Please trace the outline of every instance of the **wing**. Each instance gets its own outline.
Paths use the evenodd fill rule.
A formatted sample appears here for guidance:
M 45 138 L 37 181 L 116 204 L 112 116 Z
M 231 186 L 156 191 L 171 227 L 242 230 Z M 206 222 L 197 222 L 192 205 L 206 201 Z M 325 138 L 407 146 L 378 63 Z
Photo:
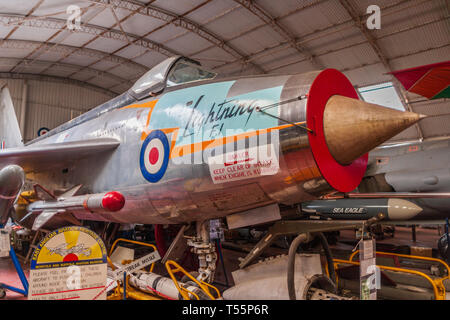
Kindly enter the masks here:
M 33 171 L 38 171 L 42 168 L 48 168 L 55 165 L 60 165 L 104 152 L 113 150 L 119 146 L 120 142 L 112 138 L 100 138 L 78 141 L 47 144 L 33 144 L 25 147 L 21 147 L 5 149 L 0 151 L 0 168 L 10 164 L 15 164 L 21 166 L 26 172 Z

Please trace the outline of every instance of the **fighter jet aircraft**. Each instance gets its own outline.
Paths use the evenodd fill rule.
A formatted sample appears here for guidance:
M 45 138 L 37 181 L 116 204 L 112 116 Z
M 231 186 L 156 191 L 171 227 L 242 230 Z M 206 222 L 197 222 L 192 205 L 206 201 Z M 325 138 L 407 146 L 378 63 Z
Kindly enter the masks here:
M 0 223 L 4 223 L 14 209 L 12 205 L 23 189 L 24 178 L 33 183 L 37 199 L 26 207 L 27 215 L 20 221 L 36 230 L 42 227 L 50 228 L 60 223 L 72 224 L 86 220 L 107 221 L 119 223 L 162 224 L 201 223 L 209 219 L 237 215 L 242 219 L 248 212 L 254 224 L 281 219 L 278 204 L 291 205 L 315 199 L 333 190 L 349 192 L 358 186 L 366 170 L 369 151 L 426 116 L 408 112 L 403 112 L 360 101 L 352 84 L 342 73 L 334 69 L 290 75 L 266 75 L 216 79 L 216 74 L 203 69 L 198 62 L 178 56 L 165 60 L 146 73 L 128 91 L 109 101 L 23 145 L 8 89 L 3 87 L 0 109 L 0 137 L 2 148 L 0 152 Z M 207 243 L 207 236 L 199 226 L 197 242 Z M 261 209 L 258 215 L 251 214 L 256 208 Z

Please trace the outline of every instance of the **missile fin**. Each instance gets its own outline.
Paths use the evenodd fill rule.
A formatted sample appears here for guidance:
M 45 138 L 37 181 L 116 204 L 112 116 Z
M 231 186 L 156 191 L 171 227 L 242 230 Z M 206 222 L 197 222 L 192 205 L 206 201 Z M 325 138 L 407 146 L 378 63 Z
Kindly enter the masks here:
M 56 196 L 54 194 L 47 190 L 45 188 L 38 184 L 37 183 L 34 187 L 35 193 L 39 199 L 44 200 L 56 200 Z
M 71 188 L 62 194 L 60 197 L 64 197 L 62 198 L 74 196 L 80 189 L 82 186 L 82 184 L 78 184 L 80 185 L 77 185 Z
M 58 210 L 45 210 L 40 214 L 38 215 L 33 224 L 32 229 L 33 230 L 35 231 L 39 229 L 43 226 L 59 212 Z

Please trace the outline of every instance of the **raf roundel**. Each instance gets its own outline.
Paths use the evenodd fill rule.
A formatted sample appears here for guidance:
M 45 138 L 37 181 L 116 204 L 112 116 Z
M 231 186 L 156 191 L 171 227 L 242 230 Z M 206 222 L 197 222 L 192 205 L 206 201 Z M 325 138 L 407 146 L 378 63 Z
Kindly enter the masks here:
M 141 148 L 140 155 L 140 168 L 143 175 L 145 179 L 149 181 L 154 183 L 160 180 L 163 176 L 167 168 L 169 160 L 169 153 L 170 153 L 168 140 L 166 136 L 162 131 L 158 130 L 154 130 L 147 136 Z

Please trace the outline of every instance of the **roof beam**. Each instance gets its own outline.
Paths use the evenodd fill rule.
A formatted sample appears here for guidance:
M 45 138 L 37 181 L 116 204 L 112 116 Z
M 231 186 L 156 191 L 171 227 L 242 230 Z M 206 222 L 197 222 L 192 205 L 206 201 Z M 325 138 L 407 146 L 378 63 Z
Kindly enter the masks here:
M 385 68 L 389 72 L 394 71 L 391 66 L 387 58 L 381 48 L 376 41 L 377 40 L 370 30 L 367 28 L 357 12 L 349 1 L 350 0 L 338 0 L 353 20 L 356 26 L 361 32 Z M 395 77 L 391 76 L 392 80 L 393 86 L 406 110 L 412 112 L 412 108 L 408 101 L 405 90 Z M 422 140 L 424 136 L 423 131 L 417 122 L 415 126 L 421 140 Z
M 48 75 L 25 73 L 0 72 L 0 79 L 23 79 L 40 81 L 44 81 L 60 83 L 64 83 L 78 86 L 96 91 L 112 97 L 118 96 L 118 92 L 116 92 L 100 87 L 96 85 L 85 82 L 79 80 L 67 78 Z
M 65 55 L 68 53 L 81 56 L 94 58 L 113 63 L 125 64 L 128 67 L 141 73 L 147 71 L 148 67 L 117 55 L 111 55 L 105 52 L 88 48 L 81 48 L 73 46 L 60 44 L 57 45 L 53 43 L 44 43 L 36 41 L 26 40 L 13 40 L 9 39 L 7 40 L 0 41 L 0 48 L 32 50 L 34 52 L 38 51 L 35 49 L 43 50 L 47 52 L 57 53 L 61 55 Z M 27 61 L 34 60 L 29 54 Z
M 36 4 L 24 17 L 25 20 L 27 17 L 31 16 L 34 11 L 41 5 L 44 0 L 39 0 Z M 8 39 L 13 33 L 19 29 L 20 25 L 20 24 L 16 26 L 4 37 L 4 39 Z
M 114 51 L 109 54 L 111 56 L 115 55 L 118 52 L 122 50 L 122 48 L 126 47 L 136 41 L 131 42 L 130 40 L 121 26 L 121 23 L 124 22 L 131 17 L 137 13 L 137 11 L 134 11 L 129 14 L 120 20 L 118 18 L 116 15 L 113 7 L 109 7 L 111 10 L 113 15 L 114 15 L 116 22 L 113 26 L 112 26 L 107 30 L 112 30 L 115 26 L 119 25 L 121 29 L 122 33 L 126 38 L 128 42 L 128 45 L 122 47 Z M 82 45 L 82 48 L 89 44 L 90 43 L 96 40 L 99 36 L 97 36 Z M 84 67 L 91 67 L 91 66 L 96 64 L 101 61 L 103 59 L 99 59 L 95 61 Z M 104 71 L 109 71 L 123 64 L 124 63 L 119 63 L 114 66 Z M 77 73 L 83 70 L 83 68 L 78 71 L 71 74 L 70 76 L 72 76 Z M 93 79 L 97 76 L 92 76 L 94 77 L 89 78 L 88 81 Z M 156 0 L 151 0 L 147 5 L 155 1 Z M 144 52 L 148 52 L 147 48 Z M 104 6 L 105 9 L 108 6 Z M 91 5 L 96 5 L 95 3 Z
M 409 57 L 414 55 L 419 54 L 433 50 L 438 50 L 444 48 L 450 47 L 450 42 L 445 44 L 434 47 L 431 47 L 413 52 L 406 54 L 399 55 L 389 58 L 389 61 L 395 60 L 397 59 Z M 342 69 L 339 71 L 344 72 L 357 69 L 382 63 L 378 59 L 378 61 L 373 62 L 353 67 L 349 68 Z M 370 86 L 368 85 L 383 83 L 381 82 L 377 82 L 379 83 L 374 83 L 364 84 L 364 86 Z
M 22 15 L 0 14 L 0 25 L 9 26 L 19 24 L 22 26 L 26 26 L 36 28 L 54 29 L 59 30 L 63 28 L 66 24 L 66 19 L 50 18 L 41 19 L 37 16 L 36 19 L 31 19 L 23 20 L 27 16 Z M 128 41 L 122 32 L 113 29 L 113 30 L 90 24 L 81 23 L 77 32 L 85 33 L 104 38 L 122 41 L 128 43 Z M 158 52 L 168 57 L 175 55 L 179 55 L 179 53 L 166 47 L 161 44 L 151 40 L 143 38 L 134 34 L 126 33 L 126 36 L 135 42 L 133 44 L 150 50 Z
M 311 53 L 308 49 L 303 46 L 299 44 L 298 39 L 288 30 L 283 26 L 269 13 L 257 4 L 252 0 L 234 0 L 263 21 L 282 37 L 287 40 L 291 47 L 293 48 L 310 61 L 313 67 L 320 69 L 324 69 L 323 64 L 318 61 L 314 54 Z
M 354 23 L 353 19 L 350 19 L 342 22 L 328 26 L 324 28 L 305 35 L 297 42 L 301 45 L 313 40 L 316 40 L 337 32 L 341 32 L 348 28 L 352 28 Z M 399 2 L 382 7 L 383 17 L 390 15 L 404 9 L 417 6 L 430 0 L 423 0 L 418 2 L 410 3 L 410 0 L 403 0 Z M 283 42 L 278 44 L 264 49 L 248 56 L 247 61 L 253 60 L 275 52 L 281 51 L 290 45 L 288 41 Z M 246 30 L 230 38 L 228 41 L 233 40 L 266 26 L 265 22 L 264 24 Z M 281 20 L 301 11 L 302 10 L 297 9 L 281 16 L 273 18 L 276 20 Z M 212 69 L 218 69 L 224 66 L 227 66 L 241 62 L 238 60 L 234 60 L 215 67 Z M 192 55 L 194 56 L 211 48 L 207 48 L 198 51 Z M 360 17 L 362 19 L 370 15 L 366 14 Z M 405 3 L 409 5 L 405 7 L 401 5 Z M 315 56 L 321 56 L 318 52 Z M 304 58 L 298 62 L 306 60 Z M 401 6 L 401 8 L 397 7 Z
M 94 74 L 105 78 L 111 79 L 117 82 L 130 84 L 130 86 L 134 84 L 133 82 L 129 80 L 107 72 L 90 68 L 84 69 L 88 73 Z M 46 67 L 50 64 L 55 66 L 60 67 L 71 69 L 78 69 L 80 65 L 76 65 L 67 63 L 59 63 L 61 62 L 56 63 L 51 61 L 38 60 L 34 61 L 32 66 L 41 67 Z M 21 59 L 15 58 L 0 58 L 0 64 L 7 65 L 16 63 Z M 23 63 L 25 67 L 27 64 L 32 62 L 32 60 L 24 60 Z
M 442 21 L 448 19 L 445 17 L 431 20 L 424 23 L 424 24 L 412 26 L 398 30 L 392 33 L 387 34 L 377 38 L 377 40 L 394 35 L 399 33 L 408 31 L 428 25 L 434 23 Z M 352 44 L 339 47 L 332 50 L 328 50 L 316 53 L 316 56 L 319 57 L 323 55 L 331 54 L 346 49 L 367 43 L 367 40 L 363 40 Z M 437 47 L 433 47 L 406 55 L 402 55 L 393 57 L 388 60 L 392 60 L 420 53 L 427 51 L 434 50 L 449 46 L 449 44 L 445 44 Z M 307 59 L 302 58 L 292 62 L 282 64 L 275 67 L 266 72 L 270 73 L 278 69 L 297 64 L 306 60 Z M 376 62 L 366 64 L 356 67 L 341 69 L 342 72 L 376 64 L 381 63 L 378 59 Z M 254 54 L 256 55 L 263 54 L 267 52 L 272 53 L 273 48 L 268 48 Z M 221 65 L 212 69 L 219 69 L 222 67 L 228 66 L 233 64 L 233 62 L 229 62 L 231 63 Z
M 106 5 L 137 12 L 142 15 L 147 16 L 161 20 L 194 33 L 230 54 L 236 58 L 245 60 L 245 54 L 233 46 L 226 43 L 226 41 L 203 26 L 187 18 L 183 15 L 179 15 L 164 9 L 156 7 L 152 5 L 147 5 L 137 2 L 125 0 L 86 0 L 95 3 L 100 3 Z M 262 67 L 254 63 L 249 64 L 261 73 L 266 73 Z
M 33 50 L 26 56 L 25 55 L 24 59 L 28 59 L 38 51 L 45 45 L 66 29 L 67 25 L 67 23 L 64 27 L 56 32 L 51 36 L 44 42 L 43 42 L 41 46 L 37 47 Z M 22 61 L 19 62 L 19 63 L 12 67 L 8 72 L 12 72 L 21 65 Z M 89 6 L 81 9 L 81 14 L 85 13 L 90 7 L 94 6 L 93 4 Z M 33 58 L 36 59 L 41 55 L 46 52 L 46 50 L 42 50 L 38 55 Z M 52 14 L 46 15 L 49 16 L 54 15 L 54 13 Z M 42 17 L 44 16 L 39 16 Z M 26 19 L 28 18 L 23 18 Z

